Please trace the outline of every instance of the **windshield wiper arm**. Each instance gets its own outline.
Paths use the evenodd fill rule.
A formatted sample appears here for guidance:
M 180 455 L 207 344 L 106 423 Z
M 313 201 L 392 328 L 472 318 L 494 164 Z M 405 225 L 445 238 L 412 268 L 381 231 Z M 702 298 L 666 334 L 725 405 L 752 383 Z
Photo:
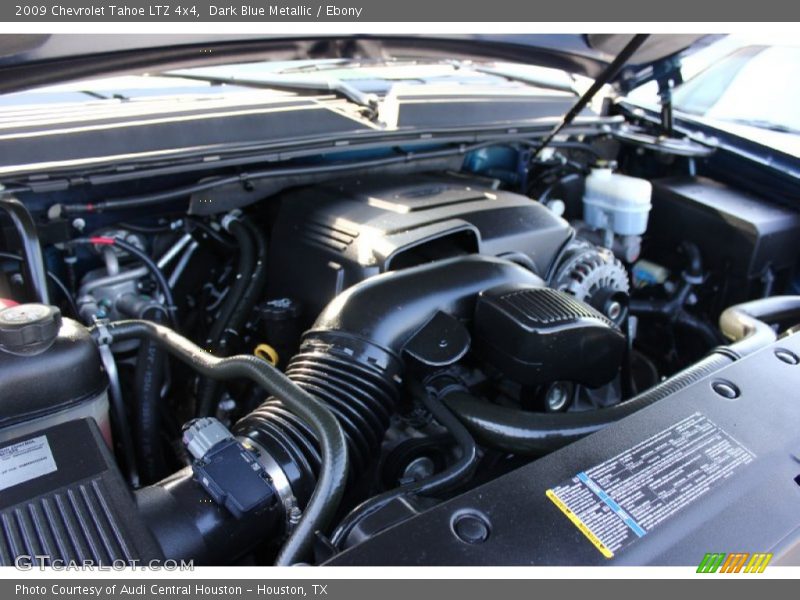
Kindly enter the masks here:
M 220 76 L 197 74 L 184 71 L 163 72 L 163 76 L 174 77 L 204 81 L 217 84 L 227 84 L 304 93 L 332 93 L 367 109 L 369 118 L 373 119 L 377 116 L 378 98 L 375 94 L 365 93 L 344 81 L 331 77 L 303 77 L 267 75 L 254 78 L 242 78 L 231 76 Z

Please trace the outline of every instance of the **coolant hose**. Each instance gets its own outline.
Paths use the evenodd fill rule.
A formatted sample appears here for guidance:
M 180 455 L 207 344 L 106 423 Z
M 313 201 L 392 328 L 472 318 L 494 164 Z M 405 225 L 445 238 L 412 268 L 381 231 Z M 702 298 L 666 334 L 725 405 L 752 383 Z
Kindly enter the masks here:
M 469 394 L 458 381 L 450 381 L 446 375 L 437 377 L 429 383 L 426 389 L 418 390 L 416 394 L 430 413 L 453 437 L 462 453 L 457 461 L 442 471 L 424 479 L 412 482 L 370 498 L 351 511 L 337 526 L 331 537 L 331 544 L 337 548 L 350 547 L 352 540 L 348 539 L 358 524 L 391 502 L 406 495 L 434 496 L 450 491 L 467 480 L 474 472 L 478 463 L 478 455 L 476 443 L 469 432 L 443 401 L 448 398 Z
M 249 276 L 246 280 L 247 284 L 227 318 L 223 328 L 215 342 L 211 342 L 211 347 L 216 349 L 215 353 L 225 356 L 231 353 L 234 343 L 253 308 L 263 292 L 267 276 L 267 242 L 263 232 L 250 221 L 242 217 L 231 223 L 230 227 L 237 231 L 241 226 L 251 239 L 255 250 L 254 254 L 255 262 Z M 212 416 L 216 413 L 221 389 L 218 383 L 205 381 L 199 388 L 198 405 L 201 410 L 201 416 Z
M 210 348 L 217 349 L 223 334 L 236 308 L 239 304 L 249 285 L 256 263 L 256 253 L 255 246 L 248 230 L 241 217 L 230 217 L 223 221 L 225 229 L 235 238 L 239 251 L 239 257 L 233 282 L 227 296 L 223 302 L 220 312 L 211 327 L 206 342 Z
M 451 395 L 443 399 L 445 404 L 452 410 L 483 445 L 512 454 L 541 456 L 572 443 L 628 416 L 732 363 L 732 356 L 714 353 L 634 398 L 609 408 L 576 412 L 556 413 L 538 413 L 497 405 L 467 394 Z
M 456 414 L 479 441 L 489 447 L 516 454 L 529 455 L 542 455 L 562 447 L 624 418 L 716 372 L 742 357 L 775 342 L 776 334 L 765 321 L 775 321 L 800 316 L 800 296 L 785 296 L 761 299 L 731 307 L 720 316 L 720 329 L 734 343 L 714 349 L 708 356 L 634 398 L 612 407 L 590 411 L 559 413 L 535 413 L 488 403 L 473 396 L 461 395 L 444 398 L 445 404 Z
M 165 474 L 165 462 L 161 447 L 161 427 L 160 418 L 161 392 L 165 376 L 166 358 L 164 349 L 156 342 L 146 338 L 141 342 L 137 356 L 134 386 L 136 400 L 134 422 L 135 437 L 138 443 L 136 449 L 140 479 L 143 484 L 149 484 Z M 166 309 L 159 305 L 151 305 L 142 311 L 140 317 L 157 323 L 162 321 Z
M 267 254 L 268 246 L 266 238 L 262 231 L 254 224 L 250 220 L 242 218 L 241 223 L 249 235 L 254 245 L 255 255 L 255 263 L 251 272 L 248 284 L 230 315 L 220 338 L 220 347 L 224 350 L 230 350 L 233 339 L 239 335 L 239 331 L 245 323 L 257 301 L 261 298 L 267 278 Z
M 141 483 L 146 484 L 154 482 L 165 473 L 165 462 L 161 447 L 161 430 L 160 417 L 162 385 L 165 379 L 166 357 L 165 350 L 157 343 L 149 339 L 143 339 L 140 343 L 137 355 L 134 379 L 134 388 L 133 429 L 136 442 L 135 455 Z M 158 323 L 164 322 L 164 318 L 169 318 L 168 308 L 151 299 L 137 294 L 129 293 L 121 296 L 116 303 L 116 308 L 121 314 L 133 319 L 142 319 Z
M 787 319 L 797 319 L 800 314 L 800 295 L 791 296 L 776 296 L 755 300 L 730 307 L 723 311 L 719 319 L 720 329 L 725 337 L 736 342 L 729 347 L 740 357 L 749 354 L 775 341 L 777 337 L 775 331 L 766 323 L 771 322 L 780 322 Z
M 226 355 L 226 350 L 222 345 L 223 335 L 248 288 L 256 265 L 256 250 L 250 234 L 241 217 L 237 216 L 228 216 L 223 221 L 223 227 L 234 237 L 239 248 L 239 257 L 233 282 L 223 303 L 218 316 L 214 321 L 205 340 L 206 347 L 216 354 Z M 196 413 L 198 417 L 213 416 L 218 388 L 218 384 L 208 378 L 202 378 L 198 384 Z
M 35 223 L 29 211 L 20 201 L 14 198 L 2 198 L 0 202 L 0 207 L 9 214 L 16 229 L 20 241 L 23 259 L 22 266 L 25 277 L 25 284 L 29 290 L 28 302 L 37 302 L 49 305 L 49 293 L 47 285 L 47 273 Z
M 316 531 L 326 529 L 338 508 L 347 478 L 348 465 L 347 448 L 343 431 L 339 423 L 328 408 L 268 363 L 254 356 L 242 355 L 226 358 L 218 358 L 205 351 L 187 339 L 168 328 L 148 321 L 132 320 L 114 322 L 93 328 L 92 332 L 95 337 L 111 336 L 111 340 L 148 339 L 157 343 L 173 356 L 185 363 L 203 376 L 217 381 L 237 378 L 250 380 L 279 399 L 292 412 L 304 421 L 314 433 L 319 445 L 321 460 L 315 488 L 299 522 L 280 550 L 276 564 L 289 565 L 309 559 Z

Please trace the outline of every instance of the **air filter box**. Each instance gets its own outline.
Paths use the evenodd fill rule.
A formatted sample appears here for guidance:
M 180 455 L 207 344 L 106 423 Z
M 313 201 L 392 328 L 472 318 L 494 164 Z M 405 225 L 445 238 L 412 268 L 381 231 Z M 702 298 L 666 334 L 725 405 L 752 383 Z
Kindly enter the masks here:
M 481 293 L 477 301 L 475 317 L 475 332 L 479 350 L 487 361 L 513 380 L 523 385 L 536 385 L 556 381 L 569 381 L 595 386 L 607 383 L 615 377 L 621 365 L 626 342 L 623 334 L 611 321 L 590 306 L 565 293 L 550 288 L 511 284 L 490 289 Z
M 131 494 L 120 474 L 94 420 L 83 419 L 70 421 L 0 443 L 0 521 L 4 524 L 0 533 L 0 565 L 11 565 L 20 560 L 27 566 L 40 565 L 65 567 L 88 564 L 99 566 L 147 565 L 150 560 L 162 558 L 161 552 L 138 513 Z

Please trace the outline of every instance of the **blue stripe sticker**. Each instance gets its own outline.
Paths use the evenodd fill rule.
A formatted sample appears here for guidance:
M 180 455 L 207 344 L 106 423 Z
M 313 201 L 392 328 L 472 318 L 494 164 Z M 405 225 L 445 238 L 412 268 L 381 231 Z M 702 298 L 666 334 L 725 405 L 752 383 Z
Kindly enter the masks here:
M 584 472 L 577 473 L 577 478 L 588 487 L 639 537 L 643 537 L 647 532 L 625 511 L 598 485 Z

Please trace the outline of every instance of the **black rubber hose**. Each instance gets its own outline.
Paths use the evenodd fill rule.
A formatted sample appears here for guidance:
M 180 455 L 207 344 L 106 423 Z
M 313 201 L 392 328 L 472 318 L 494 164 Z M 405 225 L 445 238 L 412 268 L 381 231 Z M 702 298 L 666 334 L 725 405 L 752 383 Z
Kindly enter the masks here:
M 204 344 L 213 354 L 226 355 L 226 349 L 222 344 L 223 334 L 229 326 L 232 317 L 250 285 L 254 269 L 256 265 L 256 252 L 254 243 L 248 229 L 240 217 L 231 217 L 225 220 L 225 227 L 234 237 L 239 248 L 239 256 L 235 275 L 227 296 L 224 300 L 218 316 L 214 320 Z M 215 401 L 219 388 L 217 383 L 207 378 L 202 378 L 198 384 L 196 413 L 198 417 L 212 416 L 215 409 Z
M 61 293 L 66 301 L 74 318 L 80 320 L 80 314 L 76 305 L 73 297 L 69 290 L 62 280 L 50 271 L 46 271 L 46 275 L 58 289 Z M 12 253 L 0 252 L 0 259 L 12 260 L 21 263 L 25 262 L 22 257 Z
M 266 238 L 261 230 L 248 219 L 241 218 L 241 222 L 254 242 L 256 262 L 251 272 L 248 285 L 230 315 L 219 340 L 216 353 L 225 356 L 229 354 L 234 343 L 257 302 L 262 297 L 267 278 L 267 255 L 268 247 Z M 199 404 L 206 412 L 203 416 L 215 414 L 218 405 L 221 385 L 212 383 L 203 388 Z
M 251 313 L 254 306 L 262 296 L 267 279 L 267 256 L 268 246 L 266 238 L 262 231 L 248 219 L 242 218 L 241 221 L 254 243 L 256 260 L 250 276 L 249 283 L 230 316 L 221 337 L 220 346 L 223 353 L 231 346 L 233 339 L 239 336 L 239 332 Z
M 658 385 L 627 401 L 613 407 L 588 411 L 560 413 L 538 413 L 492 404 L 473 396 L 463 395 L 448 397 L 444 402 L 464 423 L 481 444 L 501 451 L 522 455 L 541 456 L 572 443 L 628 416 L 716 371 L 733 362 L 733 358 L 723 354 L 712 354 Z
M 785 296 L 757 300 L 729 308 L 720 317 L 720 329 L 735 343 L 717 348 L 708 356 L 654 387 L 625 402 L 610 408 L 591 411 L 560 413 L 536 413 L 496 405 L 471 397 L 457 397 L 446 401 L 447 406 L 454 411 L 481 443 L 493 448 L 517 454 L 541 455 L 562 447 L 628 416 L 670 395 L 719 370 L 744 356 L 762 348 L 775 341 L 776 333 L 764 321 L 776 321 L 800 315 L 800 296 Z
M 462 386 L 454 384 L 439 388 L 432 386 L 417 394 L 426 408 L 441 425 L 450 432 L 461 450 L 461 455 L 457 461 L 444 470 L 420 481 L 416 481 L 385 492 L 369 499 L 352 510 L 340 523 L 332 535 L 331 544 L 340 549 L 348 536 L 359 523 L 394 500 L 409 494 L 428 496 L 434 496 L 451 490 L 469 478 L 474 472 L 478 462 L 477 445 L 468 430 L 443 402 L 445 398 L 458 397 L 469 393 Z
M 155 279 L 164 298 L 164 302 L 168 311 L 169 320 L 174 327 L 177 327 L 175 313 L 176 307 L 170 286 L 162 271 L 152 259 L 143 251 L 137 247 L 123 240 L 115 238 L 114 245 L 118 247 L 136 258 L 145 265 Z
M 326 407 L 265 361 L 254 356 L 243 355 L 227 358 L 217 358 L 167 327 L 146 321 L 135 320 L 108 323 L 105 327 L 114 340 L 149 339 L 157 343 L 171 354 L 204 376 L 217 380 L 240 378 L 251 380 L 267 392 L 281 399 L 285 406 L 303 420 L 314 431 L 319 443 L 321 455 L 321 465 L 315 489 L 300 521 L 279 552 L 276 564 L 286 566 L 309 560 L 316 530 L 325 530 L 336 512 L 346 484 L 348 467 L 347 448 L 343 431 L 337 420 Z M 96 326 L 92 335 L 102 335 Z
M 239 257 L 233 283 L 224 301 L 219 314 L 212 325 L 205 343 L 215 352 L 220 351 L 220 343 L 224 331 L 228 326 L 230 319 L 248 288 L 256 263 L 256 252 L 254 243 L 248 230 L 240 217 L 233 217 L 225 220 L 225 229 L 234 236 L 239 250 Z
M 149 339 L 141 340 L 137 357 L 134 384 L 135 395 L 134 432 L 137 443 L 136 450 L 140 479 L 143 484 L 150 484 L 165 474 L 165 462 L 161 446 L 161 432 L 160 415 L 161 389 L 165 378 L 166 354 L 159 344 Z M 140 318 L 160 323 L 165 314 L 164 306 L 150 305 L 141 313 Z
M 50 304 L 44 260 L 35 223 L 29 211 L 20 201 L 14 198 L 0 199 L 0 207 L 8 213 L 16 229 L 20 241 L 23 259 L 22 266 L 25 277 L 25 283 L 29 291 L 28 301 Z
M 685 272 L 690 276 L 694 278 L 703 278 L 703 265 L 701 252 L 696 244 L 688 241 L 683 241 L 679 247 L 682 252 L 686 255 L 687 261 L 687 268 Z

